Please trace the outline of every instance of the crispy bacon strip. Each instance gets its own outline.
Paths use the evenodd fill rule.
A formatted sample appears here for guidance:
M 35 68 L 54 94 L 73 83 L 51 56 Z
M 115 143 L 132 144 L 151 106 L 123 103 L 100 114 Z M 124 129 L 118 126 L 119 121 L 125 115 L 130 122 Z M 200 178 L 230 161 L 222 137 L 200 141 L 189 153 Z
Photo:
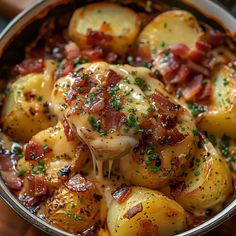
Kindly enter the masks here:
M 134 206 L 127 211 L 124 216 L 124 218 L 128 218 L 129 220 L 139 213 L 143 211 L 143 207 L 142 203 L 138 203 L 138 204 Z
M 63 124 L 64 132 L 66 136 L 66 137 L 69 142 L 74 140 L 75 136 L 74 132 L 71 128 L 66 118 L 63 119 Z
M 15 66 L 17 67 L 14 68 L 15 72 L 16 72 L 23 76 L 28 74 L 31 73 L 39 73 L 43 71 L 44 67 L 44 60 L 42 59 L 26 59 L 21 63 Z
M 123 184 L 114 191 L 112 193 L 113 198 L 120 204 L 126 201 L 131 193 L 132 192 L 132 188 L 126 185 L 127 184 Z
M 83 177 L 79 175 L 75 175 L 75 176 L 68 180 L 64 185 L 70 190 L 78 192 L 85 192 L 89 190 L 89 189 L 93 187 L 93 183 Z

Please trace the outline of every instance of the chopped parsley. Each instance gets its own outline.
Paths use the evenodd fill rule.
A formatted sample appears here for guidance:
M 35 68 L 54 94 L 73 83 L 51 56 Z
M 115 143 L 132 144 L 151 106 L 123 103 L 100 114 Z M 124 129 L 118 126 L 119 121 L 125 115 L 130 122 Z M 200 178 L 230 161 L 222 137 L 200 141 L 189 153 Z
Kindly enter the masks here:
M 192 131 L 194 136 L 199 136 L 199 131 L 198 130 L 194 130 Z
M 200 171 L 196 170 L 195 172 L 194 170 L 194 174 L 196 177 L 200 175 Z
M 229 85 L 229 82 L 227 78 L 225 76 L 223 79 L 223 85 L 225 86 Z
M 216 146 L 216 137 L 212 134 L 207 134 L 207 137 L 210 142 L 215 146 Z
M 226 135 L 223 135 L 221 139 L 220 146 L 220 150 L 223 156 L 228 157 L 229 155 L 230 141 L 230 137 Z
M 129 114 L 126 119 L 126 125 L 129 127 L 136 127 L 140 125 L 139 121 L 138 123 L 138 118 L 134 115 L 133 114 Z
M 206 111 L 206 107 L 205 106 L 194 103 L 192 101 L 188 101 L 187 104 L 188 107 L 194 117 L 198 116 L 200 114 Z
M 42 96 L 38 96 L 37 99 L 37 101 L 41 102 L 43 99 L 43 97 Z
M 111 88 L 109 92 L 110 95 L 113 96 L 117 94 L 117 92 L 121 89 L 117 86 L 114 86 L 116 87 Z
M 19 177 L 24 175 L 27 171 L 23 169 L 22 169 L 18 171 L 17 172 L 17 176 Z
M 66 212 L 66 215 L 71 218 L 75 220 L 76 221 L 82 221 L 83 219 L 83 217 L 75 215 L 74 215 L 70 212 Z
M 97 122 L 93 116 L 89 116 L 88 119 L 89 124 L 97 131 L 99 132 L 101 129 L 101 121 L 99 120 L 97 120 Z
M 117 97 L 113 97 L 109 99 L 109 102 L 112 106 L 115 111 L 118 111 L 122 108 L 121 103 L 121 97 L 119 96 L 115 96 Z
M 39 173 L 43 174 L 47 174 L 46 173 L 44 162 L 43 160 L 40 160 L 37 168 L 36 166 L 33 170 L 33 174 L 41 174 Z

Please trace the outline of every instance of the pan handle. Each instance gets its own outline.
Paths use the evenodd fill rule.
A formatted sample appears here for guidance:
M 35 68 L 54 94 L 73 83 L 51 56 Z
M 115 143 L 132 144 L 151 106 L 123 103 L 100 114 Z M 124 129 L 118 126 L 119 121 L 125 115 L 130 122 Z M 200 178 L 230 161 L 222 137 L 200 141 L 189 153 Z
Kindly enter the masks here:
M 36 1 L 34 0 L 0 0 L 0 14 L 4 16 L 4 17 L 11 18 L 18 14 L 18 13 L 34 3 Z

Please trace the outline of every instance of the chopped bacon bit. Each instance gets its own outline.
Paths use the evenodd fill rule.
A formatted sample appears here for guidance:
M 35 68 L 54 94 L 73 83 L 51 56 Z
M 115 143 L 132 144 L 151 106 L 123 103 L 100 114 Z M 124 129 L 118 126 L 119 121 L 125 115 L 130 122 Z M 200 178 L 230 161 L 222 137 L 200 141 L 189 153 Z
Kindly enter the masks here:
M 158 230 L 158 226 L 153 224 L 151 220 L 141 220 L 138 222 L 140 226 L 139 229 L 139 235 L 146 236 L 158 236 L 159 234 Z
M 181 60 L 178 57 L 167 51 L 164 51 L 157 55 L 152 64 L 153 64 L 153 68 L 161 73 L 165 80 L 170 80 L 175 72 L 177 71 L 181 64 Z
M 178 112 L 180 107 L 180 106 L 171 102 L 170 101 L 169 99 L 164 96 L 159 92 L 156 89 L 155 91 L 152 95 L 151 99 L 154 106 L 157 111 L 170 112 Z
M 83 56 L 87 57 L 89 61 L 93 62 L 103 58 L 104 56 L 104 52 L 102 48 L 98 47 L 95 47 L 97 48 L 83 50 L 82 53 Z
M 202 82 L 203 80 L 203 75 L 199 74 L 201 75 L 194 76 L 193 79 L 188 82 L 182 92 L 184 97 L 185 97 L 185 99 L 189 100 L 193 98 L 198 94 L 199 94 L 203 86 Z
M 120 80 L 122 80 L 122 76 L 118 74 L 114 71 L 113 70 L 109 70 L 106 76 L 106 81 L 103 81 L 103 84 L 106 86 L 115 87 Z
M 75 44 L 75 43 L 71 42 L 65 46 L 66 56 L 68 60 L 72 60 L 77 58 L 82 55 L 81 54 L 79 47 Z
M 168 130 L 174 128 L 176 124 L 177 120 L 177 119 L 176 115 L 175 117 L 171 117 L 168 115 L 161 115 L 160 120 L 161 118 L 162 127 Z
M 200 40 L 196 42 L 196 47 L 200 50 L 206 52 L 208 51 L 213 47 L 208 43 L 204 41 Z
M 27 101 L 31 101 L 35 99 L 36 95 L 31 91 L 24 93 L 25 100 Z
M 190 70 L 187 66 L 183 64 L 182 66 L 181 64 L 181 66 L 177 73 L 171 81 L 172 84 L 181 83 L 185 81 L 188 77 L 190 73 Z
M 179 195 L 183 190 L 185 187 L 185 182 L 183 181 L 177 181 L 175 182 L 170 184 L 170 193 L 174 198 L 179 196 Z
M 25 158 L 27 161 L 32 160 L 37 160 L 42 159 L 45 155 L 45 150 L 41 145 L 36 142 L 32 140 L 31 139 L 27 145 L 26 144 L 25 153 Z
M 219 31 L 215 30 L 208 30 L 206 36 L 208 44 L 209 42 L 212 46 L 216 46 L 221 45 L 224 43 L 225 38 L 225 34 Z
M 138 204 L 134 206 L 127 211 L 124 216 L 124 218 L 128 218 L 129 220 L 139 213 L 143 211 L 143 207 L 142 203 L 138 203 Z
M 63 125 L 65 136 L 66 134 L 67 141 L 69 141 L 69 142 L 74 140 L 75 136 L 75 135 L 68 122 L 66 118 L 64 118 L 63 121 Z
M 206 55 L 205 52 L 201 51 L 203 50 L 196 49 L 194 50 L 192 50 L 189 55 L 189 57 L 192 61 L 196 62 L 200 62 L 204 59 Z
M 167 131 L 167 134 L 163 141 L 164 146 L 165 145 L 174 146 L 178 143 L 184 140 L 186 136 L 184 134 L 180 133 L 178 129 L 176 127 L 172 129 Z
M 193 70 L 193 71 L 198 73 L 201 74 L 205 75 L 206 77 L 210 77 L 210 73 L 209 69 L 205 68 L 205 67 L 195 63 L 191 61 L 188 61 L 187 65 L 189 68 L 189 69 Z
M 35 197 L 37 197 L 42 196 L 47 194 L 47 188 L 46 181 L 43 175 L 28 175 L 24 180 L 24 188 L 28 196 Z
M 9 189 L 16 190 L 20 190 L 22 186 L 22 184 L 23 184 L 21 179 L 17 176 L 16 171 L 12 170 L 13 171 L 1 171 L 1 175 L 4 181 L 4 182 Z
M 74 70 L 74 65 L 73 67 L 72 63 L 68 62 L 64 64 L 62 68 L 60 73 L 60 77 L 62 77 L 68 75 L 68 74 L 73 72 Z
M 88 29 L 87 34 L 87 44 L 91 45 L 92 46 L 97 46 L 106 47 L 108 43 L 112 41 L 113 37 L 110 35 L 100 31 L 94 31 L 90 29 Z
M 175 56 L 186 57 L 188 54 L 190 49 L 189 48 L 187 45 L 181 43 L 177 43 L 179 44 L 172 45 L 169 47 L 169 51 L 175 55 Z
M 29 111 L 32 116 L 36 116 L 38 114 L 39 110 L 39 108 L 35 107 L 30 107 Z
M 113 111 L 110 109 L 106 109 L 104 113 L 104 115 L 102 121 L 102 125 L 103 129 L 109 131 L 107 132 L 111 132 L 116 131 L 119 126 L 121 126 L 124 121 L 125 117 L 125 116 L 122 112 L 118 111 Z
M 15 155 L 10 153 L 10 152 L 8 153 L 0 153 L 0 171 L 4 171 L 8 172 L 9 171 L 14 170 L 17 163 L 17 159 Z
M 116 189 L 116 190 L 112 192 L 112 197 L 120 204 L 126 201 L 131 193 L 132 192 L 132 188 L 126 185 L 127 184 L 122 184 L 121 186 Z
M 78 192 L 85 192 L 92 188 L 94 187 L 92 186 L 94 186 L 92 182 L 79 175 L 75 175 L 75 176 L 68 180 L 64 185 L 70 190 Z
M 209 80 L 207 80 L 207 82 L 204 86 L 200 94 L 199 93 L 199 97 L 198 95 L 196 99 L 198 101 L 202 101 L 208 99 L 211 95 L 212 88 L 211 81 Z
M 86 81 L 89 76 L 88 74 L 84 74 L 80 72 L 74 72 L 70 74 L 72 78 L 74 78 L 75 79 L 72 85 L 72 89 L 76 89 L 81 86 L 84 86 L 86 82 Z
M 43 71 L 44 67 L 44 63 L 43 59 L 26 59 L 21 63 L 17 65 L 16 66 L 14 69 L 16 72 L 23 76 L 26 75 L 30 73 L 39 73 Z

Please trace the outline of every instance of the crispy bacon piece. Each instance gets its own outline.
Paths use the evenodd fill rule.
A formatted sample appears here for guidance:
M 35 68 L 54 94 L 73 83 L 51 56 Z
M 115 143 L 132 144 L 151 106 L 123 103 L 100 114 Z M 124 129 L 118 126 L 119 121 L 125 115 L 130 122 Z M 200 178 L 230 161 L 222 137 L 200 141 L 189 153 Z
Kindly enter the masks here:
M 222 45 L 224 42 L 225 38 L 225 34 L 222 33 L 222 32 L 215 30 L 208 30 L 206 36 L 208 44 L 209 43 L 214 47 L 220 45 Z
M 62 66 L 62 68 L 60 72 L 60 77 L 62 77 L 68 75 L 68 74 L 73 72 L 74 70 L 74 66 L 71 64 L 73 63 L 67 62 Z
M 27 161 L 32 160 L 38 160 L 42 159 L 45 155 L 45 149 L 39 144 L 33 140 L 30 140 L 28 144 L 26 145 L 25 152 L 25 158 Z
M 47 194 L 47 188 L 46 181 L 43 175 L 39 174 L 40 175 L 31 175 L 27 176 L 24 180 L 24 188 L 28 196 L 35 197 L 37 197 L 42 196 Z
M 11 152 L 3 153 L 3 151 L 0 155 L 0 169 L 1 175 L 7 187 L 13 190 L 20 190 L 22 186 L 22 180 L 18 177 L 16 173 L 16 169 L 17 159 L 15 155 L 10 153 Z
M 106 47 L 108 43 L 112 41 L 113 37 L 110 35 L 100 31 L 94 31 L 90 29 L 88 29 L 87 34 L 87 44 L 91 45 L 92 46 L 97 46 Z
M 95 47 L 97 48 L 87 49 L 82 51 L 82 55 L 88 58 L 89 61 L 93 62 L 98 60 L 104 58 L 105 53 L 104 52 L 102 48 L 100 47 Z
M 66 118 L 63 119 L 63 124 L 64 132 L 68 141 L 73 141 L 75 137 L 74 131 L 72 130 Z
M 155 90 L 155 92 L 153 93 L 151 98 L 153 106 L 154 106 L 157 111 L 160 111 L 170 113 L 175 113 L 179 111 L 180 107 L 180 106 L 169 101 L 169 99 L 162 95 L 159 91 Z
M 112 192 L 112 197 L 120 204 L 126 201 L 131 193 L 132 192 L 132 188 L 126 185 L 127 184 L 122 184 L 121 186 L 116 189 L 116 190 Z
M 197 49 L 193 50 L 192 50 L 189 55 L 189 58 L 193 61 L 198 63 L 203 61 L 206 55 L 204 51 Z
M 75 43 L 71 42 L 65 46 L 65 48 L 66 56 L 68 60 L 72 60 L 78 58 L 80 55 L 81 57 L 81 52 L 79 48 Z
M 199 94 L 203 86 L 202 82 L 203 80 L 203 75 L 201 74 L 198 75 L 193 77 L 193 79 L 188 82 L 182 92 L 184 97 L 185 97 L 185 99 L 189 100 L 193 98 L 198 94 Z
M 138 204 L 134 206 L 127 211 L 124 216 L 124 218 L 128 218 L 129 220 L 139 213 L 142 212 L 143 208 L 143 207 L 142 203 L 138 203 Z
M 179 44 L 172 45 L 169 47 L 169 51 L 175 55 L 175 56 L 186 57 L 188 54 L 190 49 L 189 48 L 187 45 L 181 43 L 177 43 Z
M 185 139 L 185 135 L 179 132 L 179 131 L 176 127 L 170 130 L 168 130 L 166 135 L 162 141 L 163 141 L 162 144 L 165 145 L 174 146 L 178 143 L 184 140 Z
M 200 40 L 196 42 L 196 47 L 200 50 L 206 52 L 210 50 L 211 50 L 212 46 L 208 43 L 204 41 Z
M 118 111 L 113 111 L 110 109 L 106 109 L 104 113 L 104 115 L 102 121 L 102 125 L 103 129 L 108 131 L 109 132 L 116 131 L 117 128 L 122 125 L 123 121 L 124 123 L 125 116 L 122 112 Z
M 202 74 L 207 77 L 210 77 L 210 73 L 209 69 L 204 67 L 204 66 L 197 64 L 192 61 L 188 61 L 187 65 L 189 68 L 190 69 L 194 72 L 201 74 Z
M 173 84 L 183 83 L 188 77 L 190 73 L 190 69 L 185 65 L 183 63 L 174 77 L 171 81 L 172 85 Z
M 154 225 L 151 220 L 141 220 L 138 222 L 140 226 L 139 229 L 139 235 L 146 236 L 158 236 L 159 234 L 157 225 Z
M 209 80 L 207 80 L 207 82 L 202 89 L 200 95 L 199 93 L 199 97 L 198 95 L 196 99 L 198 101 L 202 101 L 208 99 L 211 95 L 212 88 L 211 81 Z
M 84 86 L 86 82 L 86 80 L 88 76 L 83 75 L 83 73 L 79 72 L 73 72 L 72 74 L 71 72 L 71 77 L 75 79 L 72 85 L 72 89 L 78 89 L 78 87 Z
M 103 85 L 106 86 L 115 87 L 120 80 L 122 80 L 122 76 L 118 74 L 114 71 L 113 70 L 109 70 L 106 76 L 104 82 L 103 80 Z
M 30 92 L 24 93 L 24 96 L 26 101 L 30 101 L 34 100 L 36 96 L 34 92 L 32 91 L 28 91 Z
M 44 60 L 42 59 L 27 59 L 15 66 L 14 71 L 16 71 L 18 73 L 23 76 L 28 74 L 31 73 L 39 73 L 43 71 L 44 67 Z
M 75 175 L 75 176 L 68 180 L 64 185 L 70 190 L 78 192 L 85 192 L 92 188 L 94 187 L 92 186 L 94 186 L 92 182 L 79 175 Z

